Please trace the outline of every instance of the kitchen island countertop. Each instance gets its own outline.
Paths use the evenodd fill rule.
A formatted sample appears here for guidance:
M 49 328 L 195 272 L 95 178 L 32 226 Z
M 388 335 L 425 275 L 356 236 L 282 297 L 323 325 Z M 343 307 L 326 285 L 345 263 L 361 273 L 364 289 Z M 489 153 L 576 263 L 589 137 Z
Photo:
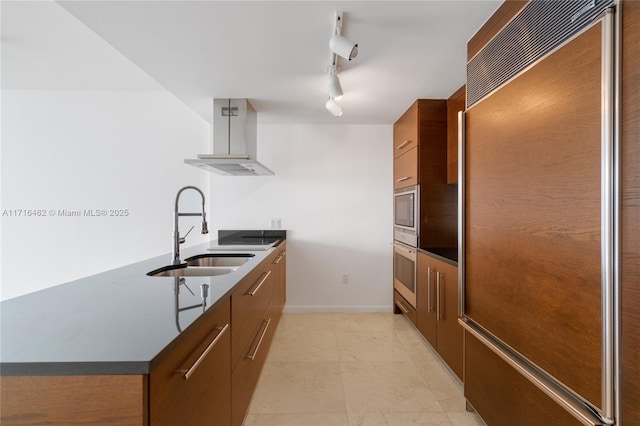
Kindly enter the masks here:
M 146 273 L 172 263 L 168 254 L 1 302 L 0 307 L 0 375 L 85 375 L 108 374 L 112 375 L 149 374 L 153 359 L 205 311 L 231 292 L 235 286 L 263 260 L 267 258 L 286 236 L 269 249 L 260 251 L 238 251 L 255 255 L 244 264 L 229 274 L 212 277 L 184 277 L 184 282 L 172 277 L 150 277 Z M 182 249 L 182 260 L 194 255 L 216 253 L 210 249 L 217 241 Z M 202 307 L 201 284 L 209 284 L 206 308 Z M 178 311 L 176 307 L 187 307 L 201 305 L 196 308 Z

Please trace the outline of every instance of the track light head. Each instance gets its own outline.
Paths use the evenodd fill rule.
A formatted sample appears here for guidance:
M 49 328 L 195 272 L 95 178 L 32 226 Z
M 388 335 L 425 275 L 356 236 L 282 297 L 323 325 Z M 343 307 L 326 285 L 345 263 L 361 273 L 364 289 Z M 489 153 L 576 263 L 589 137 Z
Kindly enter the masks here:
M 332 52 L 349 61 L 357 57 L 358 51 L 358 44 L 351 41 L 345 37 L 338 34 L 334 34 L 331 38 L 329 42 L 329 46 Z
M 325 108 L 332 114 L 337 117 L 341 116 L 343 112 L 342 108 L 333 98 L 329 98 L 325 104 Z
M 336 73 L 332 71 L 328 76 L 328 93 L 330 98 L 337 100 L 342 99 L 343 93 L 341 86 L 340 81 Z

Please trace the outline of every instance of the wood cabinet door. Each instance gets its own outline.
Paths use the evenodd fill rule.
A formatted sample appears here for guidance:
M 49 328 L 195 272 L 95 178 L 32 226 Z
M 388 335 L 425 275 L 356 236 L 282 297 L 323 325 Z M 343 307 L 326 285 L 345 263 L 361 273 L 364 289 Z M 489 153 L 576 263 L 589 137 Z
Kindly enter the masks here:
M 281 309 L 283 308 L 286 301 L 286 243 L 282 243 L 278 248 L 279 252 L 275 259 L 273 260 L 272 265 L 274 276 L 274 297 L 273 303 Z
M 415 147 L 394 160 L 394 189 L 399 189 L 418 184 L 418 147 Z
M 483 100 L 473 105 L 466 113 L 466 236 L 466 315 L 596 406 L 601 407 L 602 348 L 601 299 L 601 88 L 601 23 L 592 27 Z
M 418 104 L 416 101 L 398 120 L 394 125 L 393 136 L 394 158 L 399 157 L 418 145 Z
M 244 278 L 231 296 L 233 329 L 232 338 L 232 370 L 235 366 L 241 360 L 263 317 L 264 312 L 273 295 L 275 278 L 271 266 L 274 256 L 270 256 L 267 260 Z
M 435 272 L 437 318 L 437 350 L 441 357 L 461 380 L 463 379 L 463 331 L 462 327 L 458 322 L 458 284 L 457 267 L 439 260 L 434 259 L 433 265 Z
M 418 252 L 417 263 L 417 328 L 429 342 L 456 375 L 463 380 L 463 331 L 458 321 L 458 308 L 457 267 L 432 257 L 422 252 Z
M 432 258 L 422 252 L 418 252 L 417 257 L 417 288 L 416 292 L 417 306 L 417 328 L 435 349 L 437 346 L 437 316 L 435 300 L 436 296 Z
M 147 381 L 144 375 L 72 375 L 70 376 L 0 376 L 0 424 L 4 426 L 45 425 L 92 425 L 115 426 L 148 426 L 147 408 Z
M 465 365 L 464 394 L 466 399 L 471 402 L 474 408 L 488 425 L 495 426 L 578 426 L 582 424 L 519 373 L 482 343 L 469 333 L 465 333 Z
M 197 425 L 228 426 L 231 421 L 231 402 L 229 390 L 231 386 L 230 335 L 230 304 L 228 296 L 218 306 L 210 308 L 211 311 L 204 314 L 202 320 L 191 325 L 196 327 L 149 375 L 149 392 L 150 426 L 188 426 Z
M 232 374 L 231 388 L 232 408 L 232 418 L 230 424 L 234 426 L 242 426 L 245 417 L 265 360 L 276 329 L 277 321 L 273 315 L 280 315 L 280 310 L 275 309 L 270 305 L 266 310 L 258 327 L 253 334 L 250 344 L 244 350 L 241 357 Z
M 447 101 L 447 183 L 449 184 L 458 182 L 458 112 L 466 110 L 466 99 L 465 92 L 466 86 L 464 85 L 454 93 Z

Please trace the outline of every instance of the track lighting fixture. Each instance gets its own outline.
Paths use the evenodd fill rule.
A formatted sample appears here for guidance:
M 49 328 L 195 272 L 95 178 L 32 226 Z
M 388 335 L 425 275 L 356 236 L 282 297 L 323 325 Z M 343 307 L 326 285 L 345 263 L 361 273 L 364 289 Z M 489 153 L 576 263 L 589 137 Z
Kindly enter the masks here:
M 325 104 L 325 108 L 332 114 L 337 117 L 341 116 L 343 112 L 342 108 L 333 98 L 329 98 Z
M 335 12 L 335 24 L 333 34 L 329 42 L 329 46 L 331 51 L 331 62 L 328 68 L 328 92 L 329 98 L 325 105 L 327 110 L 337 117 L 342 116 L 342 107 L 335 101 L 342 98 L 343 92 L 338 75 L 338 56 L 350 61 L 358 55 L 358 44 L 354 43 L 342 35 L 343 12 Z
M 340 81 L 335 71 L 330 71 L 328 77 L 328 89 L 329 97 L 333 99 L 338 100 L 342 98 L 343 92 L 341 86 Z
M 336 12 L 336 19 L 334 33 L 329 42 L 329 46 L 332 52 L 349 61 L 350 61 L 356 57 L 358 53 L 358 44 L 351 41 L 342 35 L 343 12 Z
M 346 38 L 338 34 L 332 36 L 329 43 L 330 49 L 336 54 L 349 61 L 357 57 L 358 51 L 358 44 L 353 42 Z

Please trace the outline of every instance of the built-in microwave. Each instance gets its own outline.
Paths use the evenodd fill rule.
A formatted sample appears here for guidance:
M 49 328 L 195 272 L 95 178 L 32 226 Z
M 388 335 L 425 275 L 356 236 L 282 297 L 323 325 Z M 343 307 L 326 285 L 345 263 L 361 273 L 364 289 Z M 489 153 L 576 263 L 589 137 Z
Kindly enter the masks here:
M 413 247 L 417 247 L 419 220 L 419 186 L 416 185 L 394 191 L 394 240 L 400 241 Z

